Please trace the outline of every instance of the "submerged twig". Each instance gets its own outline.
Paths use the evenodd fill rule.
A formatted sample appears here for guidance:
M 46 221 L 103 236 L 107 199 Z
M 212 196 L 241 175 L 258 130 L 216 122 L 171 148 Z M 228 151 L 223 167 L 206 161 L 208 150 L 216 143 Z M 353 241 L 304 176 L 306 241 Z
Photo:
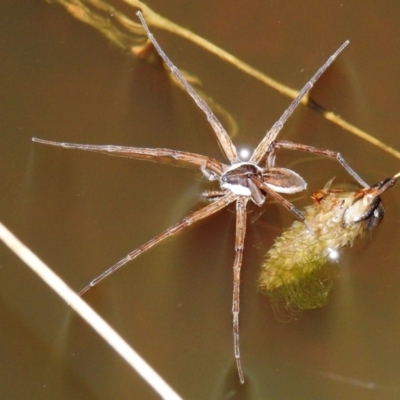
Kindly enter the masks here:
M 76 18 L 98 30 L 111 41 L 122 48 L 137 56 L 142 48 L 144 34 L 139 24 L 133 21 L 123 13 L 103 0 L 48 0 L 62 5 Z M 292 99 L 296 98 L 299 92 L 279 82 L 207 40 L 185 28 L 163 17 L 139 0 L 122 0 L 127 4 L 136 9 L 140 9 L 149 25 L 173 33 L 194 43 L 251 76 L 284 95 Z M 306 96 L 302 99 L 302 103 L 321 115 L 328 120 L 344 129 L 397 158 L 400 159 L 400 152 L 363 130 L 343 119 L 338 115 L 325 109 Z

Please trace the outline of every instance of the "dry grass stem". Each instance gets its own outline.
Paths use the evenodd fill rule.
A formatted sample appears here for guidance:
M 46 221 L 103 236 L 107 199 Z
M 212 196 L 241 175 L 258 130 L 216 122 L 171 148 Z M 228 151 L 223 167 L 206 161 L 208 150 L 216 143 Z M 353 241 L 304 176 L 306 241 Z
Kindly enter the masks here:
M 152 368 L 141 356 L 137 354 L 121 336 L 101 317 L 83 300 L 58 276 L 29 249 L 2 224 L 0 222 L 0 239 L 49 286 L 69 305 L 116 351 L 162 398 L 167 399 L 177 400 L 181 398 Z

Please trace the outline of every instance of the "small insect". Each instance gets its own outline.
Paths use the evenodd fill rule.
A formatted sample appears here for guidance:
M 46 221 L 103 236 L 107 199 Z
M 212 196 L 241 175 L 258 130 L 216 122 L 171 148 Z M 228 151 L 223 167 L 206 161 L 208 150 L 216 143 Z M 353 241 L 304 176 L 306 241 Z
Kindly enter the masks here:
M 342 189 L 330 189 L 331 180 L 324 189 L 316 192 L 312 195 L 315 204 L 305 207 L 304 214 L 305 220 L 313 232 L 303 223 L 296 221 L 280 236 L 276 239 L 274 244 L 267 253 L 259 279 L 259 289 L 270 297 L 277 309 L 282 307 L 291 312 L 295 313 L 307 309 L 322 307 L 326 304 L 333 282 L 331 278 L 334 271 L 327 263 L 329 259 L 337 259 L 340 249 L 346 246 L 352 246 L 354 241 L 377 226 L 384 216 L 384 209 L 379 196 L 394 185 L 400 173 L 370 187 L 361 189 L 357 191 L 346 191 Z
M 109 145 L 98 145 L 62 143 L 33 138 L 32 140 L 43 144 L 103 153 L 111 155 L 199 168 L 207 180 L 219 182 L 220 190 L 207 192 L 204 196 L 212 201 L 209 205 L 193 213 L 136 249 L 96 278 L 79 293 L 82 295 L 110 274 L 166 238 L 176 234 L 195 222 L 207 217 L 226 207 L 236 201 L 236 223 L 235 256 L 233 266 L 233 306 L 232 304 L 234 354 L 240 381 L 244 384 L 244 377 L 241 364 L 239 342 L 239 307 L 240 275 L 246 230 L 246 208 L 249 201 L 260 207 L 264 204 L 267 196 L 279 202 L 299 219 L 306 222 L 303 214 L 278 193 L 296 193 L 304 190 L 307 185 L 304 179 L 295 172 L 288 169 L 275 166 L 275 150 L 280 149 L 300 150 L 334 158 L 343 166 L 354 179 L 364 187 L 369 187 L 337 152 L 276 139 L 278 134 L 303 97 L 310 91 L 316 81 L 348 44 L 348 40 L 332 55 L 303 88 L 278 120 L 267 133 L 250 157 L 248 161 L 241 160 L 228 134 L 210 108 L 199 96 L 163 51 L 151 33 L 141 13 L 137 14 L 150 41 L 173 75 L 176 80 L 180 82 L 199 108 L 204 112 L 216 136 L 221 149 L 229 164 L 224 164 L 212 158 L 192 153 L 167 149 L 138 148 Z

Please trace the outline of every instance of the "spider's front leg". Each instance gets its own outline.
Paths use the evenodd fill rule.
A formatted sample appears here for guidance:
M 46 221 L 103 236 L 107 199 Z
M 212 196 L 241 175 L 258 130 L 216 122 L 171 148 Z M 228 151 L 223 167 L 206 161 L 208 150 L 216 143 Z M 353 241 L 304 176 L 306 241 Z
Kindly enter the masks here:
M 335 52 L 314 75 L 300 91 L 296 97 L 278 120 L 266 134 L 251 156 L 250 161 L 254 163 L 259 164 L 271 147 L 271 145 L 275 140 L 287 120 L 303 99 L 308 93 L 319 78 L 332 63 L 340 53 L 349 43 L 348 39 Z
M 180 82 L 187 92 L 192 98 L 198 107 L 203 111 L 206 116 L 208 121 L 215 133 L 221 149 L 226 157 L 231 163 L 239 161 L 236 148 L 234 145 L 225 129 L 207 104 L 196 92 L 190 84 L 189 84 L 184 76 L 172 62 L 162 49 L 150 31 L 142 14 L 139 10 L 136 14 L 137 14 L 146 33 L 148 38 L 152 43 L 160 56 L 168 67 L 176 79 L 176 80 Z

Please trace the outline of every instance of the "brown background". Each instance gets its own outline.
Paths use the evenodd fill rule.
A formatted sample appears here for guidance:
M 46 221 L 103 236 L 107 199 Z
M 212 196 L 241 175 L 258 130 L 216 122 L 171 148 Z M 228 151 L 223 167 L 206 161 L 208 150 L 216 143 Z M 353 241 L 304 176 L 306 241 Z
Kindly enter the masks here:
M 63 8 L 37 0 L 5 0 L 0 15 L 0 219 L 76 290 L 129 252 L 202 204 L 199 194 L 206 187 L 197 171 L 32 144 L 31 137 L 73 142 L 174 148 L 222 158 L 209 126 L 188 97 L 171 85 L 161 69 L 128 57 L 92 29 L 73 19 Z M 386 218 L 373 235 L 343 254 L 339 276 L 327 308 L 305 313 L 300 320 L 284 324 L 275 318 L 268 299 L 256 292 L 256 281 L 262 257 L 282 228 L 289 225 L 293 217 L 280 207 L 270 203 L 261 218 L 249 226 L 244 260 L 241 309 L 241 348 L 247 385 L 239 386 L 232 358 L 231 309 L 234 215 L 229 208 L 154 249 L 102 283 L 85 298 L 140 352 L 185 399 L 398 399 L 400 395 L 400 312 L 399 186 L 385 194 Z M 399 118 L 400 90 L 400 4 L 390 1 L 266 1 L 152 1 L 148 4 L 157 12 L 203 36 L 289 86 L 299 89 L 346 38 L 352 42 L 314 89 L 313 96 L 319 103 L 400 150 Z M 105 344 L 2 244 L 0 250 L 0 398 L 64 399 L 159 398 Z M 173 62 L 202 79 L 204 90 L 231 113 L 241 129 L 234 143 L 254 146 L 287 106 L 289 100 L 195 46 L 166 32 L 154 32 Z M 336 150 L 371 184 L 400 171 L 400 161 L 338 128 L 311 111 L 300 106 L 279 137 Z M 338 183 L 348 183 L 348 175 L 334 162 L 290 152 L 281 152 L 278 165 L 294 167 L 309 182 L 309 194 L 335 175 Z M 309 202 L 307 195 L 295 203 L 300 207 Z

